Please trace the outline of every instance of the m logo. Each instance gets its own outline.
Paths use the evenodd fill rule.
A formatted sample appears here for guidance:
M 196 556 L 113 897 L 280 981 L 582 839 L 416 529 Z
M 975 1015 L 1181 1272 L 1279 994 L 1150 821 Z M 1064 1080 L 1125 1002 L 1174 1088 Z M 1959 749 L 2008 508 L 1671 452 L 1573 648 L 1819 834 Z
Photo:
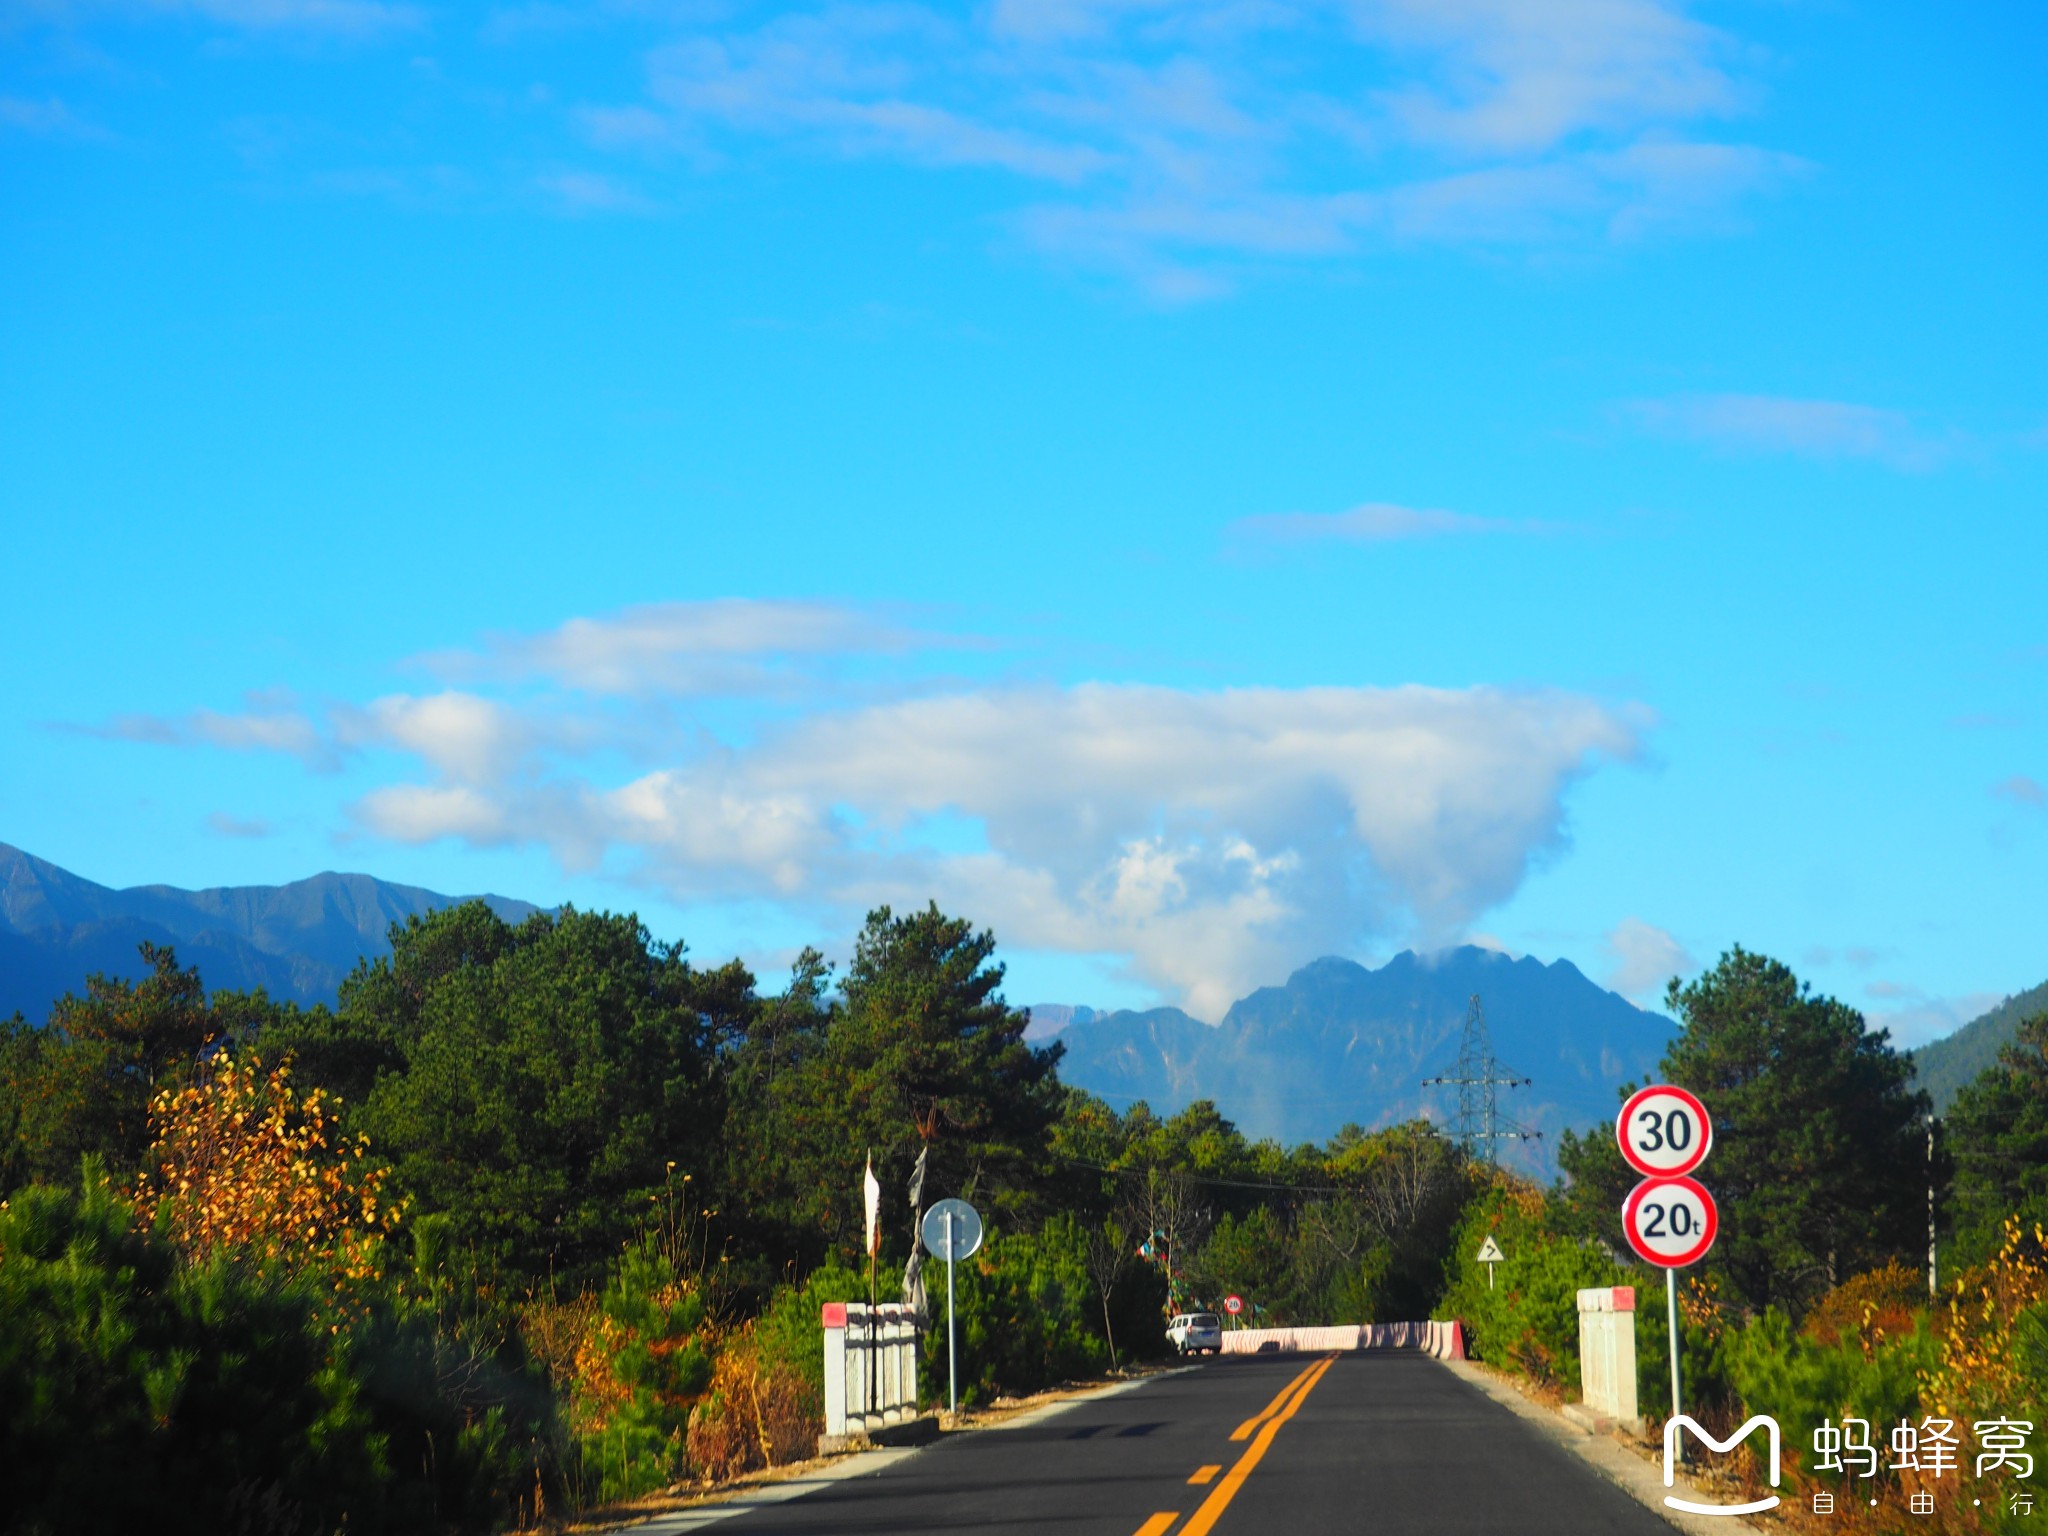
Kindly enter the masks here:
M 1724 1454 L 1731 1451 L 1759 1426 L 1765 1427 L 1769 1446 L 1769 1482 L 1774 1488 L 1780 1484 L 1781 1442 L 1780 1428 L 1775 1419 L 1765 1415 L 1755 1415 L 1725 1441 L 1715 1439 L 1688 1415 L 1680 1414 L 1667 1421 L 1664 1432 L 1663 1469 L 1665 1487 L 1673 1487 L 1675 1482 L 1674 1464 L 1680 1430 L 1689 1429 L 1711 1451 Z M 1704 1504 L 1667 1495 L 1664 1500 L 1667 1506 L 1686 1512 L 1708 1516 L 1737 1516 L 1761 1512 L 1777 1506 L 1781 1501 L 1777 1495 L 1738 1505 Z

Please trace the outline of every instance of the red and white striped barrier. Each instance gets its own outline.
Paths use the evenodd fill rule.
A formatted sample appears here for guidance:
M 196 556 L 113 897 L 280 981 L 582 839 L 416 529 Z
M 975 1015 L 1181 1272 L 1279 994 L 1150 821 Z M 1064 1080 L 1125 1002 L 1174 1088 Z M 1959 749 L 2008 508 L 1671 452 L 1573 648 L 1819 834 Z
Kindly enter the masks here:
M 1223 1335 L 1223 1353 L 1300 1352 L 1352 1351 L 1360 1347 L 1361 1328 L 1356 1325 L 1327 1327 L 1262 1328 L 1226 1330 Z
M 1223 1353 L 1238 1354 L 1414 1349 L 1441 1359 L 1465 1359 L 1461 1324 L 1455 1321 L 1444 1322 L 1430 1321 L 1325 1327 L 1266 1328 L 1226 1330 L 1223 1335 Z

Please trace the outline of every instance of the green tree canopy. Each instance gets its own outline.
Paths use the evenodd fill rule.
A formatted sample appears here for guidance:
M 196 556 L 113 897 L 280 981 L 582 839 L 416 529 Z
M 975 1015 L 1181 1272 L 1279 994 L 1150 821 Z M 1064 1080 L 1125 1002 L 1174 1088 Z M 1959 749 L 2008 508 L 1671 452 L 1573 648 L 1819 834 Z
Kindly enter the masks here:
M 868 915 L 836 1006 L 826 1004 L 824 962 L 807 952 L 782 1000 L 764 1005 L 733 1059 L 732 1189 L 746 1204 L 748 1219 L 777 1225 L 796 1262 L 806 1267 L 860 1230 L 859 1176 L 870 1154 L 886 1186 L 885 1211 L 899 1213 L 903 1182 L 920 1150 L 930 1149 L 925 1198 L 974 1192 L 1013 1210 L 1044 1180 L 1043 1151 L 1063 1096 L 1054 1071 L 1060 1049 L 1035 1049 L 1022 1039 L 1029 1015 L 1004 1003 L 993 935 L 930 907 L 901 917 L 882 906 Z M 904 1238 L 891 1252 L 907 1252 L 907 1211 Z
M 966 1187 L 980 1178 L 1019 1183 L 1036 1173 L 1030 1150 L 1040 1145 L 1059 1108 L 1055 1066 L 1062 1048 L 1038 1049 L 1023 1043 L 1029 1013 L 1009 1008 L 1000 993 L 1005 967 L 993 961 L 995 937 L 931 906 L 899 918 L 886 906 L 869 913 L 843 987 L 842 1013 L 828 1037 L 825 1063 L 848 1091 L 848 1108 L 863 1140 L 896 1157 L 913 1156 L 920 1145 L 932 1147 L 932 1176 L 940 1190 Z
M 83 996 L 69 993 L 53 1006 L 47 1026 L 36 1028 L 18 1015 L 0 1024 L 0 1188 L 10 1188 L 28 1179 L 65 1182 L 75 1178 L 81 1157 L 90 1154 L 124 1174 L 138 1169 L 149 1144 L 148 1108 L 156 1091 L 186 1084 L 209 1049 L 252 1033 L 283 1011 L 262 993 L 218 992 L 209 999 L 196 969 L 179 967 L 174 949 L 145 942 L 138 947 L 149 972 L 135 982 L 95 973 L 87 979 Z
M 1720 1235 L 1706 1266 L 1726 1276 L 1740 1302 L 1758 1310 L 1775 1304 L 1795 1315 L 1835 1281 L 1915 1250 L 1924 1235 L 1926 1168 L 1922 1122 L 1927 1098 L 1910 1090 L 1910 1065 L 1852 1009 L 1831 998 L 1815 995 L 1784 964 L 1736 946 L 1710 971 L 1684 987 L 1673 981 L 1665 1000 L 1683 1025 L 1662 1061 L 1663 1079 L 1698 1094 L 1714 1119 L 1714 1150 L 1698 1176 L 1714 1195 L 1721 1213 Z M 1623 1164 L 1610 1129 L 1560 1139 L 1559 1162 L 1572 1181 L 1571 1197 L 1579 1229 L 1595 1231 L 1624 1256 L 1618 1208 L 1637 1176 Z
M 1995 1063 L 1957 1093 L 1947 1122 L 1948 1142 L 1955 1169 L 1952 1202 L 1959 1260 L 1966 1263 L 1984 1260 L 1997 1251 L 2005 1220 L 2017 1216 L 2025 1228 L 2048 1223 L 2048 1012 L 2021 1021 L 2015 1040 L 2000 1051 Z
M 722 1114 L 703 991 L 726 1007 L 735 977 L 692 970 L 679 947 L 657 945 L 634 917 L 579 913 L 537 914 L 515 929 L 475 903 L 394 925 L 392 956 L 360 967 L 345 986 L 328 1062 L 371 1082 L 355 1121 L 394 1164 L 396 1180 L 424 1209 L 449 1215 L 456 1239 L 519 1277 L 592 1274 L 626 1242 L 675 1161 L 686 1168 L 708 1164 Z

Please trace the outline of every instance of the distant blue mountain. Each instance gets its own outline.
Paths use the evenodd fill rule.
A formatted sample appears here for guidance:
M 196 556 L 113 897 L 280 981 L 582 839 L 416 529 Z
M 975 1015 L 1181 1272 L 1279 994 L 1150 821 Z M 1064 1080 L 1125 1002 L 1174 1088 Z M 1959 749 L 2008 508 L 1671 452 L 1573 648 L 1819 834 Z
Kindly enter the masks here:
M 1557 1132 L 1613 1122 L 1621 1082 L 1648 1080 L 1677 1028 L 1672 1022 L 1594 984 L 1567 960 L 1549 964 L 1468 946 L 1425 957 L 1405 951 L 1376 971 L 1340 958 L 1322 958 L 1296 971 L 1284 986 L 1262 988 L 1236 1003 L 1214 1027 L 1173 1008 L 1077 1017 L 1057 1034 L 1066 1049 L 1060 1076 L 1123 1107 L 1140 1098 L 1164 1114 L 1206 1097 L 1249 1135 L 1288 1143 L 1325 1139 L 1348 1122 L 1375 1128 L 1420 1115 L 1448 1125 L 1456 1118 L 1456 1090 L 1422 1087 L 1422 1078 L 1449 1073 L 1456 1060 L 1469 998 L 1479 996 L 1498 1061 L 1532 1086 L 1498 1090 L 1501 1116 L 1545 1135 L 1541 1142 L 1503 1145 L 1502 1160 L 1541 1174 L 1552 1170 Z
M 63 993 L 79 991 L 91 971 L 134 979 L 143 973 L 137 945 L 143 941 L 174 946 L 181 964 L 196 965 L 209 990 L 263 988 L 274 997 L 306 1004 L 334 1001 L 339 983 L 362 957 L 389 954 L 387 931 L 392 922 L 480 898 L 508 921 L 519 922 L 539 908 L 501 896 L 451 897 L 358 874 L 325 873 L 282 886 L 229 887 L 190 891 L 159 885 L 116 890 L 93 883 L 5 843 L 0 843 L 0 1018 L 18 1011 L 38 1023 Z
M 2048 981 L 2008 999 L 1944 1038 L 1931 1042 L 1912 1053 L 1916 1076 L 1915 1086 L 1928 1091 L 1938 1114 L 1946 1114 L 1958 1090 L 1994 1064 L 2003 1048 L 2015 1042 L 2021 1021 L 2048 1012 Z

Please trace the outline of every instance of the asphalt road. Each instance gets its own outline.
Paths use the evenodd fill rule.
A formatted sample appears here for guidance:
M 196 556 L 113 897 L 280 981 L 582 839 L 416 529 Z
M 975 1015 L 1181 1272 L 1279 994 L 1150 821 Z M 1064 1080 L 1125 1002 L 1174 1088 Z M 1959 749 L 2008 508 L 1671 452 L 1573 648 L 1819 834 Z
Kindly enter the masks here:
M 1351 1353 L 1342 1356 L 1228 1357 L 1018 1427 L 957 1435 L 873 1474 L 835 1482 L 791 1502 L 719 1522 L 718 1536 L 908 1536 L 918 1533 L 971 1533 L 975 1536 L 1310 1536 L 1343 1532 L 1383 1536 L 1513 1533 L 1522 1536 L 1672 1536 L 1672 1527 L 1513 1414 L 1425 1356 Z

